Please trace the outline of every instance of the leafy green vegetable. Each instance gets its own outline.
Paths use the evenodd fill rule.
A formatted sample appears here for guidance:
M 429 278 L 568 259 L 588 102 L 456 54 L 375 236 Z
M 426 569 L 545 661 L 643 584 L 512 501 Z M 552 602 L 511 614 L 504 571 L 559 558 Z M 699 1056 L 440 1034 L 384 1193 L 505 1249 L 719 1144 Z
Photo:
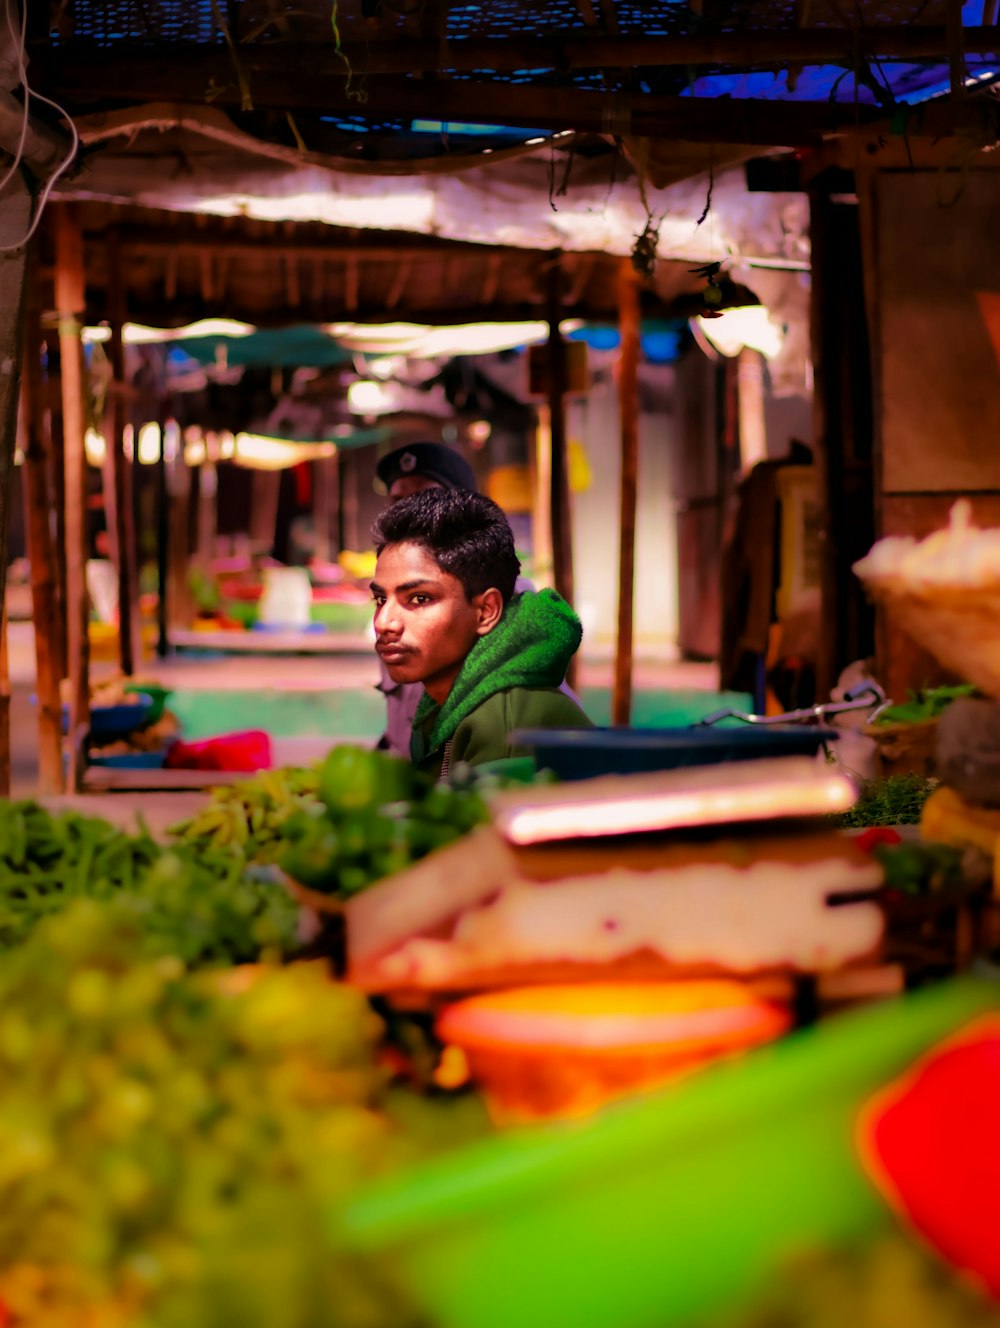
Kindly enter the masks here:
M 295 949 L 298 909 L 281 885 L 249 871 L 242 855 L 203 845 L 179 845 L 170 850 L 157 845 L 146 832 L 130 836 L 105 821 L 70 811 L 52 815 L 35 802 L 0 802 L 0 952 L 24 942 L 39 923 L 69 907 L 75 900 L 122 901 L 140 926 L 143 953 L 176 955 L 188 966 L 251 962 L 263 952 L 287 953 Z
M 839 828 L 865 828 L 879 826 L 918 824 L 924 804 L 937 785 L 935 781 L 914 773 L 907 773 L 869 781 L 864 785 L 858 802 L 852 809 L 833 818 Z
M 445 1141 L 424 1142 L 426 1123 L 418 1122 L 411 1143 L 403 1113 L 383 1111 L 387 1084 L 377 1059 L 381 1027 L 361 993 L 330 981 L 322 964 L 261 969 L 246 981 L 215 973 L 186 974 L 177 958 L 143 958 L 143 926 L 120 902 L 79 901 L 0 959 L 0 1293 L 12 1322 L 51 1328 L 410 1328 L 415 1318 L 375 1268 L 337 1246 L 336 1215 L 363 1182 Z
M 299 810 L 284 821 L 281 832 L 286 844 L 277 861 L 288 875 L 308 888 L 333 895 L 350 896 L 460 837 L 488 818 L 487 806 L 474 788 L 455 788 L 435 782 L 398 758 L 354 747 L 333 748 L 319 770 L 319 803 Z
M 975 694 L 976 687 L 966 684 L 949 685 L 917 692 L 910 691 L 906 702 L 891 706 L 882 712 L 875 721 L 875 725 L 902 724 L 917 724 L 935 719 L 956 700 Z
M 752 1299 L 752 1305 L 699 1324 L 698 1328 L 856 1328 L 886 1328 L 891 1325 L 909 1328 L 987 1328 L 998 1323 L 996 1307 L 972 1282 L 897 1228 L 857 1245 L 800 1255 L 781 1268 Z
M 876 845 L 874 855 L 884 869 L 886 887 L 911 895 L 922 895 L 945 890 L 965 888 L 968 883 L 965 851 L 948 845 L 917 841 L 895 845 Z

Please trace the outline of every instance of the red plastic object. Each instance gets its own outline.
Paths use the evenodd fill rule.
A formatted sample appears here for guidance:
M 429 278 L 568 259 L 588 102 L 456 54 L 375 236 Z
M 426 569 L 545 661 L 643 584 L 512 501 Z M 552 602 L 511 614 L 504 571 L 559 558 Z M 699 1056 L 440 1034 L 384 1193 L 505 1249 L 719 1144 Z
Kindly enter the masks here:
M 870 1103 L 861 1121 L 859 1143 L 865 1168 L 891 1206 L 913 1225 L 948 1261 L 972 1275 L 994 1299 L 1000 1300 L 1000 1135 L 996 1106 L 1000 1098 L 1000 1018 L 987 1015 L 932 1052 Z
M 270 737 L 265 731 L 251 730 L 224 735 L 194 743 L 177 742 L 168 750 L 165 763 L 167 768 L 209 770 L 236 772 L 251 772 L 272 767 L 272 753 Z
M 895 846 L 902 843 L 902 836 L 892 828 L 886 827 L 871 827 L 857 836 L 857 844 L 862 851 L 871 854 L 877 846 Z

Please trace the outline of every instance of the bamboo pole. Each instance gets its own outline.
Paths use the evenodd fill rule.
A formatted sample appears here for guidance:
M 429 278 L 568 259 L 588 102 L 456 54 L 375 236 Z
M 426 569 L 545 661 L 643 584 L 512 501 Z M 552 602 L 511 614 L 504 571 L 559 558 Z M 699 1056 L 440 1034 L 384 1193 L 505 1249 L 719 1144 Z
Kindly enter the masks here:
M 29 284 L 26 314 L 22 410 L 26 439 L 23 476 L 34 629 L 39 741 L 39 791 L 43 796 L 63 793 L 64 787 L 61 698 L 60 694 L 62 622 L 58 592 L 56 558 L 50 514 L 53 503 L 49 473 L 49 443 L 41 362 L 42 348 L 41 316 L 35 268 Z
M 5 604 L 0 617 L 0 797 L 9 798 L 11 791 L 11 726 L 10 722 L 11 694 L 8 647 L 8 616 Z
M 165 450 L 165 432 L 161 427 L 156 469 L 157 575 L 157 656 L 162 659 L 169 653 L 169 547 L 170 543 L 169 526 L 169 500 L 167 468 Z
M 618 380 L 621 441 L 620 530 L 618 609 L 615 666 L 612 703 L 612 722 L 616 725 L 628 725 L 631 716 L 633 659 L 635 547 L 639 437 L 638 392 L 638 370 L 640 347 L 640 304 L 638 279 L 630 259 L 622 258 L 618 282 L 620 348 Z
M 82 736 L 89 723 L 89 655 L 86 568 L 88 549 L 86 521 L 86 463 L 84 445 L 84 367 L 81 335 L 85 295 L 82 233 L 77 212 L 72 204 L 53 204 L 56 251 L 55 285 L 59 325 L 64 448 L 67 603 L 67 657 L 70 686 L 70 788 L 79 788 L 82 777 Z
M 198 480 L 196 554 L 198 562 L 210 573 L 215 554 L 218 520 L 217 498 L 218 484 L 217 470 L 213 462 L 207 460 L 198 467 Z
M 176 626 L 189 628 L 195 611 L 189 583 L 189 567 L 191 548 L 191 526 L 192 472 L 181 455 L 168 466 L 167 478 L 169 535 L 167 540 L 169 552 L 167 583 L 168 588 L 169 622 Z
M 10 734 L 9 723 L 10 693 L 6 664 L 6 608 L 7 536 L 13 486 L 14 455 L 16 446 L 20 364 L 23 346 L 23 310 L 27 253 L 21 243 L 30 223 L 31 198 L 21 176 L 15 176 L 0 199 L 0 243 L 6 248 L 0 259 L 0 604 L 2 608 L 2 633 L 0 671 L 0 793 L 7 794 L 10 784 Z
M 46 399 L 49 405 L 48 424 L 49 439 L 51 444 L 48 457 L 49 487 L 54 507 L 53 551 L 56 580 L 55 593 L 57 608 L 56 633 L 54 640 L 56 671 L 60 679 L 68 678 L 67 629 L 67 591 L 65 501 L 65 453 L 60 390 L 61 376 L 58 372 L 57 334 L 50 333 L 47 348 Z
M 539 586 L 552 586 L 553 570 L 553 556 L 551 522 L 551 434 L 548 407 L 540 404 L 535 435 L 533 478 L 533 504 L 532 546 L 535 582 Z
M 764 381 L 764 360 L 761 352 L 745 346 L 740 352 L 737 363 L 737 379 L 740 467 L 742 474 L 748 474 L 758 463 L 767 459 L 767 444 Z
M 111 542 L 118 574 L 119 656 L 122 674 L 132 677 L 142 660 L 141 630 L 138 601 L 138 573 L 131 470 L 133 464 L 124 453 L 124 436 L 128 413 L 125 357 L 123 331 L 127 316 L 125 290 L 121 268 L 121 245 L 117 231 L 112 230 L 107 245 L 108 284 L 107 289 L 110 332 L 108 355 L 112 373 L 107 444 L 112 476 L 114 537 Z
M 566 426 L 565 398 L 567 379 L 565 348 L 560 331 L 562 304 L 562 273 L 560 255 L 554 255 L 550 271 L 548 321 L 549 326 L 548 357 L 549 429 L 551 444 L 551 479 L 550 500 L 554 585 L 559 594 L 572 604 L 574 593 L 573 557 Z
M 320 562 L 326 562 L 339 553 L 337 528 L 339 505 L 339 470 L 338 455 L 327 458 L 319 458 L 314 464 L 313 487 L 313 515 L 315 535 L 314 558 Z

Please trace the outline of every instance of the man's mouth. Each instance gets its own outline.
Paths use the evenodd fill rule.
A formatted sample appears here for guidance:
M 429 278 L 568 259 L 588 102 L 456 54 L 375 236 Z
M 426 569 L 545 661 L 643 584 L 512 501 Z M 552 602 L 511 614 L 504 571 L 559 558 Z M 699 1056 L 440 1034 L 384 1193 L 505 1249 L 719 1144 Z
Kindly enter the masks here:
M 414 653 L 412 649 L 398 644 L 377 643 L 376 650 L 381 659 L 388 664 L 397 663 L 410 656 Z

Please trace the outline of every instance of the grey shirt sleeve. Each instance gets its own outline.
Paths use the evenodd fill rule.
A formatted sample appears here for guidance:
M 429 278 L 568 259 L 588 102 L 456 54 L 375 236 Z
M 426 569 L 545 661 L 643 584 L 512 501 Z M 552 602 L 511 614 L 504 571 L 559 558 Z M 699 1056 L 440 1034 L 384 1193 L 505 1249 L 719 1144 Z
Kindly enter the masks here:
M 379 659 L 380 680 L 377 686 L 385 697 L 387 710 L 386 729 L 377 747 L 410 761 L 410 739 L 413 720 L 424 689 L 421 683 L 401 684 L 393 683 L 383 662 Z

